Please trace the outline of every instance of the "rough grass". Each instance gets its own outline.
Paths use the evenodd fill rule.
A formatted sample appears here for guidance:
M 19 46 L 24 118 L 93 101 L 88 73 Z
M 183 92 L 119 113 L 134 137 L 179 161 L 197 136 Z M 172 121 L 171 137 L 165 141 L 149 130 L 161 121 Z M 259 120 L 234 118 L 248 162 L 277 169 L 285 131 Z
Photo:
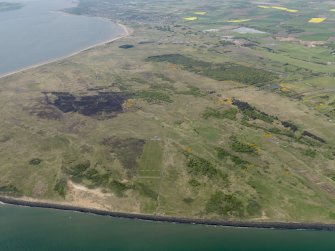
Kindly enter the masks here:
M 237 110 L 234 108 L 233 108 L 226 110 L 220 110 L 212 108 L 206 108 L 202 115 L 205 119 L 212 118 L 210 117 L 215 118 L 222 119 L 227 118 L 225 119 L 235 120 L 236 118 Z
M 148 176 L 159 177 L 160 175 L 162 163 L 163 152 L 159 141 L 153 140 L 151 140 L 146 143 L 144 147 L 142 156 L 141 157 L 139 167 L 137 172 L 139 176 Z

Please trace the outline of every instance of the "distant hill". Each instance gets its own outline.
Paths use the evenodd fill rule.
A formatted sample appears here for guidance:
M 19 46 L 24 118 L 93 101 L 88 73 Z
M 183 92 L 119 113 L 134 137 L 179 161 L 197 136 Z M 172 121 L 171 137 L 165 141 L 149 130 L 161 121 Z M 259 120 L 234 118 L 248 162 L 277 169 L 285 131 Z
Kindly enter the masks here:
M 17 3 L 16 3 L 0 2 L 0 12 L 10 11 L 22 8 L 23 6 L 23 4 Z

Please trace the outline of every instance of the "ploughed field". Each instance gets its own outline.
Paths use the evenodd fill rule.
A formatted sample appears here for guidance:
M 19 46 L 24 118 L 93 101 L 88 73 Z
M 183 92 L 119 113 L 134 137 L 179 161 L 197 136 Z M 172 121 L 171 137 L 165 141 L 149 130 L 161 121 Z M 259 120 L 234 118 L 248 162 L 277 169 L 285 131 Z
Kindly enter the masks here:
M 0 79 L 0 172 L 0 194 L 11 196 L 54 201 L 118 211 L 201 218 L 335 223 L 335 150 L 334 39 L 333 27 L 335 19 L 332 2 L 318 3 L 302 1 L 289 2 L 277 0 L 274 6 L 261 7 L 250 1 L 207 1 L 199 3 L 184 1 L 168 1 L 164 2 L 139 0 L 134 2 L 96 1 L 80 1 L 79 7 L 69 10 L 73 13 L 94 15 L 118 19 L 133 29 L 133 33 L 128 37 L 100 47 L 88 50 L 74 57 Z M 327 18 L 318 23 L 308 22 L 311 18 Z M 244 27 L 246 32 L 240 33 L 233 30 Z

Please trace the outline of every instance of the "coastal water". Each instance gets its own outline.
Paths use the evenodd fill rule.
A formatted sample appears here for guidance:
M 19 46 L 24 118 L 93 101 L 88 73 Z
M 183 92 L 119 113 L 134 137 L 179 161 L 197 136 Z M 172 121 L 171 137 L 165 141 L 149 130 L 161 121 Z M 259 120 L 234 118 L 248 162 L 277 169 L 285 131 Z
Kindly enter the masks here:
M 94 45 L 122 35 L 124 31 L 120 26 L 106 19 L 75 15 L 70 15 L 63 12 L 59 11 L 76 5 L 73 1 L 69 0 L 5 0 L 5 2 L 22 3 L 24 7 L 16 10 L 0 12 L 0 75 L 45 62 L 56 58 L 60 58 Z
M 0 205 L 0 251 L 7 251 L 121 251 L 125 250 L 138 251 L 211 251 L 285 251 L 333 251 L 335 247 L 335 232 L 315 231 L 273 230 L 234 228 L 152 222 L 108 217 L 73 212 L 48 209 L 42 209 L 4 205 Z

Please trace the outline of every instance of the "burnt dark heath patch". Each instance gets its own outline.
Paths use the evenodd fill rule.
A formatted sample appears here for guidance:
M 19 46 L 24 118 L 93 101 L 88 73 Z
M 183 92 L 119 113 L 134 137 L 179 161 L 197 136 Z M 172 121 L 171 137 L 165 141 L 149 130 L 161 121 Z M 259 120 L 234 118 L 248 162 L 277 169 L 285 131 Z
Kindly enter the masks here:
M 106 113 L 119 113 L 123 112 L 122 103 L 123 105 L 124 101 L 130 97 L 130 94 L 126 94 L 121 92 L 99 92 L 93 95 L 83 95 L 81 96 L 72 94 L 68 92 L 52 92 L 48 93 L 45 93 L 45 99 L 47 104 L 54 106 L 64 113 L 77 112 L 83 115 L 88 116 L 94 116 Z

